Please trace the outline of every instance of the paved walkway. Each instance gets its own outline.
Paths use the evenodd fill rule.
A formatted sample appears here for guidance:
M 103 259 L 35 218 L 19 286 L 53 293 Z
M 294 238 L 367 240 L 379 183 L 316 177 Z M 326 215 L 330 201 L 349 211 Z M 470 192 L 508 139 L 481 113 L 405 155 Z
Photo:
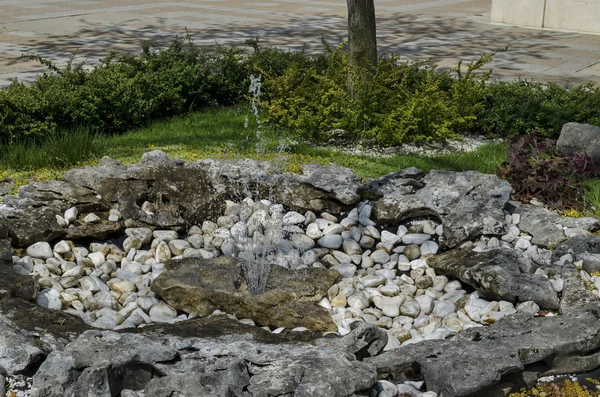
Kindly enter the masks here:
M 241 43 L 248 38 L 260 36 L 263 43 L 288 48 L 299 48 L 306 44 L 309 49 L 319 49 L 321 35 L 333 46 L 346 38 L 346 3 L 342 0 L 172 0 L 1 0 L 0 5 L 0 85 L 7 85 L 11 79 L 29 80 L 42 69 L 37 63 L 20 58 L 21 54 L 38 54 L 64 65 L 73 52 L 77 51 L 76 60 L 86 60 L 91 64 L 112 51 L 137 52 L 143 39 L 152 39 L 166 44 L 177 34 L 184 34 L 186 26 L 198 44 L 219 44 Z M 588 82 L 600 83 L 600 36 L 509 27 L 489 24 L 491 0 L 375 0 L 378 19 L 378 44 L 381 52 L 393 52 L 411 59 L 435 59 L 441 67 L 452 67 L 460 60 L 474 60 L 481 54 L 507 49 L 497 54 L 491 66 L 496 77 L 507 79 L 524 78 L 573 84 Z

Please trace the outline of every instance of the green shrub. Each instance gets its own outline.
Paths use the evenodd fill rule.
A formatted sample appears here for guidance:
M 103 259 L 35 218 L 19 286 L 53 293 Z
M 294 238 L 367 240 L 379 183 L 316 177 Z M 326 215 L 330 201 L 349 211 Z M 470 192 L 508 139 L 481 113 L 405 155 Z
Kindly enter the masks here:
M 188 37 L 187 41 L 176 39 L 168 48 L 160 49 L 149 43 L 145 43 L 140 56 L 136 57 L 111 54 L 90 70 L 79 64 L 70 63 L 62 70 L 49 61 L 38 57 L 33 57 L 48 67 L 49 71 L 40 75 L 31 86 L 16 82 L 0 93 L 0 143 L 44 139 L 60 130 L 67 130 L 80 126 L 105 133 L 121 132 L 143 125 L 151 120 L 168 117 L 208 106 L 233 104 L 243 99 L 247 89 L 250 66 L 238 50 L 220 47 L 210 56 L 206 50 L 196 47 Z
M 397 145 L 407 141 L 442 140 L 457 136 L 469 128 L 483 105 L 485 82 L 490 74 L 477 75 L 473 73 L 490 60 L 483 56 L 479 61 L 468 65 L 466 73 L 462 73 L 460 66 L 452 71 L 438 73 L 434 68 L 426 68 L 423 63 L 412 64 L 399 62 L 398 57 L 381 57 L 370 84 L 354 87 L 357 92 L 354 99 L 350 96 L 346 87 L 349 70 L 347 56 L 339 46 L 335 51 L 329 51 L 329 62 L 321 62 L 322 69 L 313 64 L 309 66 L 293 63 L 280 76 L 267 76 L 269 101 L 262 103 L 270 121 L 290 129 L 308 139 L 320 142 L 333 140 L 330 131 L 342 129 L 347 133 L 343 138 L 387 146 Z
M 536 130 L 541 136 L 557 138 L 564 123 L 571 122 L 578 122 L 594 124 L 600 124 L 600 89 L 591 84 L 583 85 L 570 89 L 554 84 L 545 84 L 529 81 L 520 80 L 513 82 L 493 82 L 487 87 L 485 97 L 485 107 L 479 115 L 478 128 L 487 135 L 506 137 L 513 137 Z

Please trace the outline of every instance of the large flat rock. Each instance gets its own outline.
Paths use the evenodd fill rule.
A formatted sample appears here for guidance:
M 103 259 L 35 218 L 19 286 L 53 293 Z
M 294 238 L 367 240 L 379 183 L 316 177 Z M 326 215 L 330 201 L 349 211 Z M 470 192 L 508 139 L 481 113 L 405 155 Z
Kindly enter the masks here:
M 293 328 L 303 326 L 315 331 L 337 331 L 328 311 L 316 303 L 326 295 L 327 291 L 340 276 L 337 271 L 317 268 L 290 270 L 277 266 L 272 266 L 265 292 L 257 295 L 250 293 L 240 261 L 231 257 L 219 257 L 214 259 L 186 258 L 179 260 L 174 260 L 167 264 L 167 271 L 158 276 L 151 284 L 151 289 L 172 306 L 187 313 L 197 313 L 204 316 L 212 313 L 217 309 L 234 314 L 241 318 L 249 318 L 264 326 Z
M 415 168 L 409 168 L 402 171 L 385 176 L 372 182 L 370 186 L 372 194 L 379 197 L 374 203 L 374 215 L 383 224 L 395 224 L 414 217 L 427 216 L 435 218 L 444 225 L 442 247 L 451 248 L 465 240 L 477 238 L 483 234 L 499 235 L 506 233 L 506 226 L 503 209 L 509 198 L 512 188 L 509 183 L 495 176 L 474 171 L 459 172 L 445 171 L 432 171 L 425 173 Z

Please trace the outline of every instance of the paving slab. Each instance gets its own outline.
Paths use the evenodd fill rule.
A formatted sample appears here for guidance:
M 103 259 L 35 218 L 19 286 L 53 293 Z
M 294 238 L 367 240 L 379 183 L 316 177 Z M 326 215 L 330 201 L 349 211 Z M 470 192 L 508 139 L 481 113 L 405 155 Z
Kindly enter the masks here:
M 0 86 L 7 86 L 13 78 L 29 82 L 41 70 L 39 65 L 20 59 L 21 54 L 37 54 L 64 65 L 75 51 L 75 61 L 85 61 L 91 65 L 114 50 L 126 53 L 139 53 L 142 41 L 150 39 L 165 45 L 176 37 L 185 35 L 186 28 L 199 45 L 225 44 L 242 45 L 246 39 L 260 37 L 262 44 L 297 50 L 306 46 L 308 51 L 321 51 L 321 37 L 334 46 L 346 39 L 346 3 L 342 1 L 318 0 L 266 0 L 261 1 L 231 0 L 84 0 L 1 0 L 0 5 Z M 480 54 L 497 52 L 490 66 L 494 71 L 492 76 L 508 80 L 522 78 L 556 82 L 563 84 L 600 83 L 600 35 L 560 32 L 490 24 L 491 0 L 375 0 L 378 29 L 378 45 L 381 53 L 394 53 L 411 60 L 433 60 L 443 68 L 450 68 L 462 61 L 476 60 Z

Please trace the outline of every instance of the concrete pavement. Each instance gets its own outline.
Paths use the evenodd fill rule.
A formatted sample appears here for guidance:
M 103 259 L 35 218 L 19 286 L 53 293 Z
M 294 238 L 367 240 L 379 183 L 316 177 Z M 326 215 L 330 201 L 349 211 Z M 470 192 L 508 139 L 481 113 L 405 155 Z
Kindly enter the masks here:
M 10 79 L 29 80 L 42 70 L 37 63 L 20 58 L 21 54 L 34 54 L 49 58 L 63 66 L 75 51 L 75 61 L 84 60 L 91 65 L 112 51 L 138 53 L 142 40 L 150 39 L 166 44 L 177 35 L 183 35 L 187 27 L 197 44 L 238 44 L 249 38 L 258 36 L 264 44 L 296 49 L 306 44 L 309 50 L 319 49 L 321 35 L 334 46 L 346 38 L 346 3 L 341 0 L 181 0 L 177 1 L 127 0 L 0 0 L 0 86 L 9 84 Z M 498 53 L 490 65 L 496 77 L 505 79 L 526 78 L 570 84 L 589 82 L 600 84 L 600 36 L 510 27 L 490 24 L 491 0 L 375 0 L 378 23 L 378 44 L 381 52 L 392 52 L 412 60 L 433 59 L 442 67 L 452 67 L 460 60 L 474 60 L 481 54 L 507 49 Z

